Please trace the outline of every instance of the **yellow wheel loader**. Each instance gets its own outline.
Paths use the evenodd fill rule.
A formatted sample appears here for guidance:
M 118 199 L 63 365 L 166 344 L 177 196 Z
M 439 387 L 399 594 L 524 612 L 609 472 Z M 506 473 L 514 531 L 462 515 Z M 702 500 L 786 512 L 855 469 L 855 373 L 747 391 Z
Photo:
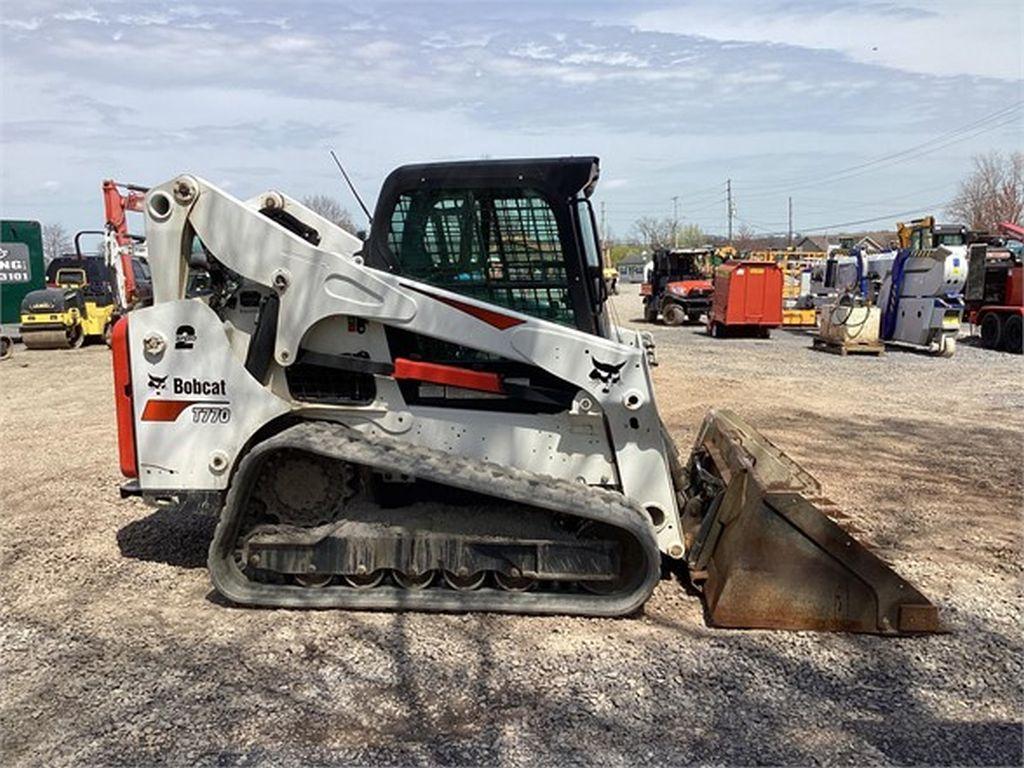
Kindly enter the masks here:
M 597 157 L 417 164 L 396 169 L 383 184 L 365 243 L 276 190 L 242 201 L 197 176 L 184 175 L 149 190 L 144 203 L 154 303 L 121 319 L 114 330 L 113 363 L 123 493 L 156 501 L 202 499 L 220 511 L 208 561 L 213 584 L 230 602 L 256 606 L 622 616 L 641 608 L 659 580 L 663 563 L 687 575 L 705 599 L 707 620 L 715 626 L 837 630 L 899 635 L 937 630 L 936 606 L 844 531 L 817 482 L 735 413 L 711 411 L 689 456 L 680 456 L 659 415 L 650 374 L 651 337 L 610 323 L 591 196 L 598 179 Z M 187 299 L 189 260 L 198 239 L 210 277 L 210 294 Z

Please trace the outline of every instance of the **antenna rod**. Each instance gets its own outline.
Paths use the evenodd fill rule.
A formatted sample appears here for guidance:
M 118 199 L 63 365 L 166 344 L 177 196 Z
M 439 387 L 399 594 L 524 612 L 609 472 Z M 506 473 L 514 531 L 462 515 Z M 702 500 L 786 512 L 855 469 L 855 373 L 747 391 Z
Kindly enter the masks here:
M 367 207 L 360 196 L 338 158 L 333 149 L 331 149 L 330 154 L 342 175 L 350 190 L 362 209 L 368 220 L 372 223 L 372 217 Z

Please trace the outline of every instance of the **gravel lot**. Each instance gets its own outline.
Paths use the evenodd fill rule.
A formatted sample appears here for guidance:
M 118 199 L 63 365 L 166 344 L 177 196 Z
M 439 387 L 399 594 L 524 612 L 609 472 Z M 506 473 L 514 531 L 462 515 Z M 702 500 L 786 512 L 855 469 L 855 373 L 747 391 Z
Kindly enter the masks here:
M 883 358 L 839 357 L 812 351 L 804 333 L 777 332 L 771 340 L 710 340 L 696 327 L 654 329 L 661 363 L 655 372 L 662 415 L 681 446 L 690 443 L 704 411 L 713 404 L 736 408 L 816 475 L 883 555 L 938 603 L 950 634 L 914 639 L 712 630 L 703 625 L 699 602 L 674 581 L 663 582 L 641 616 L 623 620 L 249 610 L 225 606 L 211 590 L 203 565 L 215 521 L 197 512 L 152 509 L 119 498 L 108 352 L 96 346 L 75 352 L 17 352 L 0 366 L 1 424 L 8 455 L 0 485 L 0 754 L 5 765 L 257 763 L 523 764 L 1022 764 L 1021 514 L 1024 497 L 1024 360 L 962 343 L 952 361 L 896 350 Z M 614 305 L 626 326 L 640 314 L 635 286 L 624 286 Z

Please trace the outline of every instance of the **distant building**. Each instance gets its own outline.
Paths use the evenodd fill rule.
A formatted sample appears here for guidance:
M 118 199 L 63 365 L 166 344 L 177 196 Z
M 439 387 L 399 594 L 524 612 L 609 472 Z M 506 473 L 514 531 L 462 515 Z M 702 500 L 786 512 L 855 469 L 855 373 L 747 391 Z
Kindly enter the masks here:
M 847 248 L 851 246 L 859 248 L 863 253 L 878 253 L 888 249 L 880 244 L 877 239 L 869 235 L 855 236 L 838 235 L 840 236 L 828 237 L 820 236 L 816 237 L 806 236 L 800 239 L 795 246 L 795 250 L 802 252 L 828 252 L 842 248 Z
M 616 266 L 619 274 L 620 281 L 628 283 L 639 283 L 644 282 L 646 270 L 651 262 L 649 254 L 645 251 L 643 252 L 633 253 L 620 260 Z
M 869 253 L 879 253 L 886 249 L 870 236 L 864 236 L 857 241 L 856 245 L 862 252 Z
M 799 252 L 826 252 L 828 249 L 828 241 L 825 237 L 816 238 L 809 236 L 803 236 L 794 246 L 795 250 Z

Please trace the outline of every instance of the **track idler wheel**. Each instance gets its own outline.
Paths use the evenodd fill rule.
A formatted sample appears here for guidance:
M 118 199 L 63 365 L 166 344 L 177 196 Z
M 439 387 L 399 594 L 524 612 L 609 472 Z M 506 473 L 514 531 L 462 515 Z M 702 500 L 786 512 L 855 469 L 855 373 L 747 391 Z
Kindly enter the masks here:
M 521 576 L 509 576 L 499 572 L 494 573 L 495 582 L 500 589 L 512 592 L 525 592 L 534 588 L 537 584 L 537 580 L 529 577 Z
M 296 582 L 300 585 L 307 588 L 322 588 L 328 586 L 331 582 L 333 578 L 331 574 L 308 574 L 306 575 L 297 575 L 294 577 Z
M 484 584 L 487 574 L 485 570 L 474 574 L 456 574 L 446 570 L 442 574 L 445 584 L 452 589 L 459 591 L 472 591 L 478 589 Z
M 380 585 L 383 581 L 386 575 L 386 571 L 382 569 L 369 574 L 361 575 L 357 575 L 347 574 L 342 577 L 343 581 L 349 586 L 356 589 L 371 589 Z
M 430 586 L 434 581 L 436 574 L 436 570 L 428 570 L 422 573 L 413 574 L 394 571 L 392 575 L 396 583 L 404 589 L 413 590 L 423 590 Z

